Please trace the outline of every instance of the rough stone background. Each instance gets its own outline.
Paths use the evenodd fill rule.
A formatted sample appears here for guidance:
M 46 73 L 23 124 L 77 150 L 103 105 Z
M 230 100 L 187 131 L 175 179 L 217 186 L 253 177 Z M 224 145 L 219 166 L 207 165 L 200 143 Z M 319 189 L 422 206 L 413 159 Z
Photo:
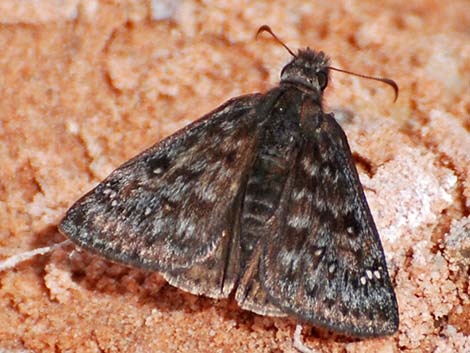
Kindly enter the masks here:
M 126 160 L 235 95 L 265 90 L 276 84 L 281 67 L 291 58 L 285 50 L 266 36 L 254 42 L 254 34 L 260 25 L 269 24 L 292 49 L 308 46 L 328 52 L 336 67 L 394 78 L 400 86 L 400 97 L 394 105 L 392 90 L 378 83 L 334 72 L 324 100 L 327 108 L 346 118 L 343 124 L 358 161 L 367 196 L 382 238 L 400 307 L 401 323 L 398 334 L 389 338 L 360 341 L 323 335 L 316 330 L 304 330 L 306 343 L 320 352 L 470 352 L 469 264 L 470 260 L 470 3 L 466 1 L 324 1 L 301 0 L 279 1 L 130 1 L 31 0 L 0 2 L 0 261 L 24 252 L 64 240 L 55 227 L 68 207 L 79 197 Z M 158 274 L 149 274 L 108 262 L 69 246 L 20 264 L 0 273 L 0 352 L 294 352 L 291 340 L 296 321 L 262 317 L 240 310 L 233 301 L 198 298 L 166 285 Z

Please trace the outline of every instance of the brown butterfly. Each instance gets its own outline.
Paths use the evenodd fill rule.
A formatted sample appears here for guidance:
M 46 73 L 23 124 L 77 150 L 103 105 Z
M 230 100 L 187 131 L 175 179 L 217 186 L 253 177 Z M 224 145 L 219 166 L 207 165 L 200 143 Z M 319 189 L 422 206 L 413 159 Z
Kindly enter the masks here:
M 60 230 L 79 246 L 117 262 L 161 273 L 172 285 L 194 294 L 226 299 L 233 291 L 241 308 L 263 315 L 295 317 L 300 321 L 349 335 L 364 337 L 390 335 L 397 331 L 399 320 L 397 304 L 379 236 L 367 203 L 345 134 L 333 115 L 322 110 L 322 95 L 327 86 L 330 70 L 343 71 L 331 67 L 326 54 L 306 48 L 295 54 L 286 47 L 294 58 L 282 69 L 280 84 L 267 92 L 247 95 L 232 99 L 210 113 L 128 161 L 73 205 L 60 224 Z M 389 79 L 373 78 L 391 84 L 398 94 L 397 85 Z M 266 25 L 257 32 L 267 31 L 277 38 Z

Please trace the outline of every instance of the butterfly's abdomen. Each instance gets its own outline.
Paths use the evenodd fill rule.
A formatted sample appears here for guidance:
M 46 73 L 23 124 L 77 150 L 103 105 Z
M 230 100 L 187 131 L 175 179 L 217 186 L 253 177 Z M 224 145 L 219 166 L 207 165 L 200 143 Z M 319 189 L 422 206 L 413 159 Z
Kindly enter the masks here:
M 262 227 L 272 215 L 278 204 L 288 171 L 287 166 L 284 160 L 275 156 L 261 155 L 257 160 L 247 182 L 242 219 L 242 224 L 245 229 L 250 228 Z
M 273 105 L 258 144 L 259 148 L 252 167 L 247 179 L 241 217 L 241 242 L 243 249 L 241 253 L 247 256 L 242 262 L 247 259 L 254 249 L 259 240 L 267 230 L 269 220 L 277 209 L 290 171 L 298 153 L 302 138 L 300 119 L 299 104 L 295 104 L 296 99 L 302 99 L 295 91 L 281 95 Z

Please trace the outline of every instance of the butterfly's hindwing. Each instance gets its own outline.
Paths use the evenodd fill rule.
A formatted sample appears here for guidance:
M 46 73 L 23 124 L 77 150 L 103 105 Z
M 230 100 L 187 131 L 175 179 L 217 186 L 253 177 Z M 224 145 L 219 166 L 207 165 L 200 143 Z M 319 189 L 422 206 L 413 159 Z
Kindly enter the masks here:
M 284 310 L 302 319 L 339 332 L 347 332 L 359 336 L 377 336 L 390 334 L 396 331 L 398 324 L 397 304 L 389 278 L 383 252 L 376 228 L 365 199 L 344 132 L 331 115 L 317 112 L 315 117 L 309 117 L 317 124 L 304 124 L 303 144 L 289 179 L 289 190 L 273 220 L 277 226 L 270 238 L 266 238 L 260 264 L 261 282 L 274 303 Z

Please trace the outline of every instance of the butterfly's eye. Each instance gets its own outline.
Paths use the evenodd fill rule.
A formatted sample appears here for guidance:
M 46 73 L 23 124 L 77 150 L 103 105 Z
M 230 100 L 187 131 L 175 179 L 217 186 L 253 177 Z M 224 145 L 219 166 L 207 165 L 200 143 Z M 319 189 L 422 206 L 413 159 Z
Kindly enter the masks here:
M 317 73 L 317 78 L 319 85 L 322 91 L 323 90 L 326 88 L 326 87 L 328 83 L 328 78 L 327 74 L 323 71 L 321 71 Z

